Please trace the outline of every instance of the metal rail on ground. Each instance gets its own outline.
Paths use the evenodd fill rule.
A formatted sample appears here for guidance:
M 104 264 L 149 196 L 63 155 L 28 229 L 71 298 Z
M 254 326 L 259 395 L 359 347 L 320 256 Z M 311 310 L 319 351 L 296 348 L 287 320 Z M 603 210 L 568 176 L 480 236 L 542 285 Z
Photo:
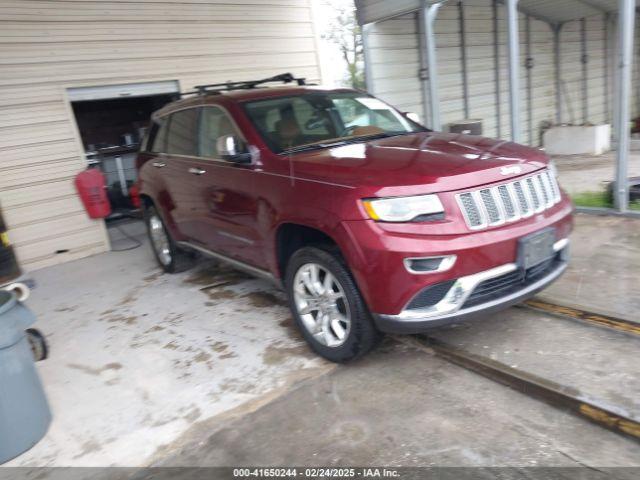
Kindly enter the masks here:
M 511 367 L 500 362 L 468 352 L 426 335 L 420 335 L 415 337 L 419 346 L 434 352 L 443 359 L 521 392 L 527 395 L 568 411 L 608 429 L 636 440 L 640 440 L 640 420 L 633 417 L 630 413 L 603 403 L 577 390 Z M 407 339 L 397 338 L 398 340 L 406 343 Z
M 640 323 L 602 314 L 591 312 L 577 308 L 559 305 L 546 301 L 538 299 L 531 299 L 522 304 L 523 307 L 531 309 L 556 316 L 565 317 L 623 332 L 636 335 L 640 335 Z

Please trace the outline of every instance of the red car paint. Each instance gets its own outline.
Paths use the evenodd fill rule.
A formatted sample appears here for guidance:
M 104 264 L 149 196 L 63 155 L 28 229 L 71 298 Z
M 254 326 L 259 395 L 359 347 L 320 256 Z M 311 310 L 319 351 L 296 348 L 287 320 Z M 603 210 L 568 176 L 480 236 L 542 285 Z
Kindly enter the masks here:
M 518 238 L 549 226 L 555 226 L 557 239 L 566 239 L 572 228 L 572 205 L 564 192 L 560 202 L 543 212 L 515 222 L 474 232 L 467 227 L 453 195 L 462 191 L 514 180 L 547 167 L 549 159 L 542 151 L 506 141 L 455 134 L 424 132 L 289 155 L 276 154 L 270 150 L 242 108 L 245 101 L 309 92 L 310 88 L 287 87 L 244 91 L 197 97 L 177 102 L 156 113 L 155 118 L 189 106 L 218 105 L 227 111 L 248 143 L 259 151 L 259 158 L 251 164 L 237 164 L 226 161 L 141 152 L 138 159 L 140 196 L 149 198 L 157 205 L 174 239 L 188 241 L 271 273 L 276 278 L 282 278 L 277 257 L 276 239 L 279 228 L 286 224 L 308 226 L 325 233 L 338 245 L 371 311 L 377 314 L 397 315 L 412 297 L 425 286 L 490 269 L 515 260 Z M 445 210 L 444 220 L 421 223 L 387 223 L 370 220 L 360 201 L 365 198 L 406 196 L 437 192 Z M 446 272 L 423 275 L 412 274 L 403 267 L 403 258 L 453 253 L 458 256 L 455 265 Z M 505 176 L 503 166 L 519 166 L 519 174 Z M 191 168 L 207 170 L 205 174 L 196 177 L 187 172 Z M 168 168 L 156 169 L 150 160 L 166 162 Z

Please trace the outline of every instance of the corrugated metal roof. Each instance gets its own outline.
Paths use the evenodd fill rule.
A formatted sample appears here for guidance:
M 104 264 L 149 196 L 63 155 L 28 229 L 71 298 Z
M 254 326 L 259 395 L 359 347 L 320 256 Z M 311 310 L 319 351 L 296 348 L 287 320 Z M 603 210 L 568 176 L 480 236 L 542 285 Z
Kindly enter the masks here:
M 618 7 L 618 0 L 520 0 L 518 6 L 519 10 L 535 18 L 554 24 L 609 12 L 615 12 Z M 372 0 L 356 0 L 358 18 L 361 24 L 374 22 L 398 16 L 419 9 L 422 3 L 420 0 L 402 0 L 394 1 Z M 434 0 L 429 0 L 429 3 L 438 3 Z

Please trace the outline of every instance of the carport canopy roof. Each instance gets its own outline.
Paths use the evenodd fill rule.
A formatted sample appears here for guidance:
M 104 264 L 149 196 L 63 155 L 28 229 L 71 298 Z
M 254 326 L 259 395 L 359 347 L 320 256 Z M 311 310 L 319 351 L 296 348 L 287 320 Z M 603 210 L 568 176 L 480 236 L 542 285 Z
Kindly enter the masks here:
M 519 0 L 518 9 L 523 13 L 553 25 L 590 16 L 617 11 L 618 7 L 618 0 Z M 366 24 L 383 20 L 419 10 L 423 4 L 423 0 L 356 0 L 358 19 L 360 24 Z M 440 3 L 438 1 L 428 0 L 428 4 Z M 502 0 L 501 3 L 506 3 Z

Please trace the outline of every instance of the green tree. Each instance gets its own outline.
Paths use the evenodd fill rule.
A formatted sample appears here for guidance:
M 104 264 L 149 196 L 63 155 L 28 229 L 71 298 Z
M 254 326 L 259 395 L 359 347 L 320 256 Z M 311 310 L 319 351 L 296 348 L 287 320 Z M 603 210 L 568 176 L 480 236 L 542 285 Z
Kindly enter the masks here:
M 323 38 L 336 44 L 346 65 L 346 83 L 353 88 L 365 89 L 364 68 L 364 52 L 361 29 L 357 22 L 355 12 L 355 6 L 353 1 L 337 0 L 326 0 L 327 5 L 331 8 L 333 15 L 330 19 L 327 31 L 323 34 Z

